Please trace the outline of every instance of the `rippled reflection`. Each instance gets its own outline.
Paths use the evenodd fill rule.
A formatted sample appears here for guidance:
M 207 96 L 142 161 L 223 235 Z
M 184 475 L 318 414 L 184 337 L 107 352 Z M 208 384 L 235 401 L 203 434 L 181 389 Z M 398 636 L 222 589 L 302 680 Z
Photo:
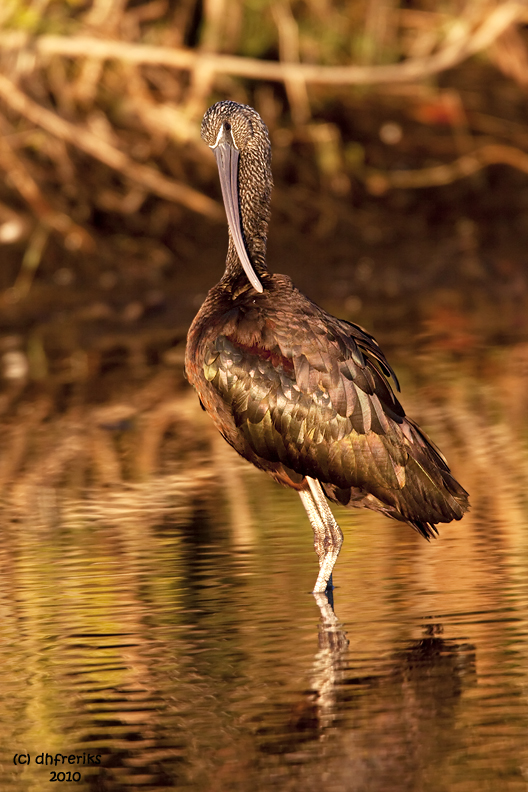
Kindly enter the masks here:
M 409 408 L 434 435 L 472 496 L 472 512 L 459 524 L 442 527 L 440 539 L 429 544 L 404 527 L 371 513 L 339 511 L 345 543 L 335 571 L 335 613 L 324 595 L 311 595 L 316 563 L 309 526 L 299 500 L 232 456 L 196 416 L 170 408 L 171 420 L 186 420 L 209 446 L 191 463 L 166 467 L 134 482 L 80 489 L 79 485 L 23 476 L 3 510 L 0 584 L 2 685 L 0 689 L 0 735 L 2 746 L 2 788 L 23 791 L 45 789 L 52 771 L 78 770 L 82 777 L 73 788 L 91 790 L 150 789 L 237 790 L 442 790 L 525 789 L 527 784 L 528 550 L 526 415 L 518 406 L 526 399 L 525 374 L 511 375 L 509 389 L 494 388 L 492 378 L 481 384 L 470 371 L 454 380 L 452 367 L 437 362 L 432 376 L 416 390 L 423 415 Z M 36 765 L 37 755 L 100 756 L 100 765 Z M 30 766 L 14 766 L 15 753 L 30 753 Z

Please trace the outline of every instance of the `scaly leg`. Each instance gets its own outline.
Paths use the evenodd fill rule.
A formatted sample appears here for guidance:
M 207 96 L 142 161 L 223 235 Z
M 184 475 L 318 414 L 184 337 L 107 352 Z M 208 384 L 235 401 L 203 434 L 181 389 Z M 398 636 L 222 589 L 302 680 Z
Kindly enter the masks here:
M 310 490 L 298 492 L 301 498 L 314 532 L 314 546 L 319 559 L 320 569 L 313 592 L 324 593 L 327 587 L 332 588 L 332 571 L 340 551 L 343 540 L 342 532 L 337 524 L 329 507 L 319 481 L 310 477 L 306 477 Z

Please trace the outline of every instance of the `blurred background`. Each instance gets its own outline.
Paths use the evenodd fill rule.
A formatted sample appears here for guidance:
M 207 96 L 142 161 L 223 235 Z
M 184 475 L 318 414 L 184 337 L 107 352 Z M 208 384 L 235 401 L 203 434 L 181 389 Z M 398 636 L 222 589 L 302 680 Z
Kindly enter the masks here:
M 39 380 L 59 373 L 71 383 L 92 374 L 112 334 L 143 334 L 147 364 L 174 349 L 207 289 L 221 277 L 226 231 L 214 161 L 198 134 L 201 117 L 211 102 L 227 97 L 256 107 L 271 130 L 275 184 L 269 258 L 271 270 L 288 272 L 303 290 L 346 318 L 362 321 L 378 332 L 412 325 L 460 352 L 478 338 L 501 340 L 526 332 L 528 205 L 527 105 L 528 67 L 528 12 L 523 2 L 398 2 L 394 0 L 275 2 L 211 0 L 93 0 L 6 0 L 0 12 L 0 218 L 0 345 L 4 380 Z
M 168 393 L 183 385 L 181 367 L 186 329 L 209 287 L 221 277 L 227 233 L 214 160 L 198 135 L 202 114 L 211 103 L 225 97 L 256 107 L 268 125 L 272 139 L 275 186 L 269 244 L 269 269 L 290 274 L 299 287 L 329 310 L 366 326 L 390 352 L 413 342 L 449 355 L 470 357 L 487 346 L 523 341 L 528 331 L 528 156 L 527 150 L 528 14 L 525 3 L 482 0 L 408 3 L 395 0 L 236 2 L 224 0 L 93 0 L 5 0 L 0 11 L 0 321 L 0 415 L 8 415 L 23 396 L 46 393 L 45 415 L 96 399 L 105 401 L 116 387 L 130 391 L 133 382 L 160 376 Z M 132 407 L 121 404 L 117 411 L 126 416 Z M 3 465 L 13 475 L 17 463 Z
M 1 742 L 11 752 L 101 752 L 102 767 L 83 770 L 82 789 L 305 790 L 496 790 L 527 789 L 528 535 L 528 8 L 525 2 L 469 0 L 3 0 L 0 7 L 0 489 Z M 322 307 L 375 333 L 403 385 L 403 404 L 446 454 L 456 476 L 470 493 L 472 509 L 461 524 L 442 526 L 441 538 L 432 544 L 378 515 L 335 509 L 346 539 L 335 573 L 337 612 L 345 627 L 310 597 L 317 564 L 301 501 L 240 461 L 216 433 L 182 376 L 186 331 L 208 290 L 222 275 L 228 238 L 215 161 L 198 132 L 207 106 L 224 97 L 253 105 L 270 128 L 275 183 L 268 251 L 269 269 L 287 274 Z M 43 767 L 14 767 L 11 756 L 0 757 L 7 790 L 38 790 L 49 779 Z
M 275 2 L 211 0 L 92 0 L 5 0 L 0 11 L 0 285 L 0 419 L 16 416 L 21 400 L 42 400 L 40 425 L 58 413 L 118 399 L 104 426 L 118 426 L 184 387 L 181 364 L 187 327 L 208 290 L 222 275 L 227 235 L 214 158 L 198 136 L 202 114 L 211 103 L 225 97 L 256 107 L 268 125 L 272 139 L 275 186 L 269 244 L 269 269 L 290 274 L 299 287 L 329 310 L 369 328 L 392 356 L 404 350 L 407 363 L 432 349 L 446 359 L 476 360 L 479 372 L 490 351 L 516 345 L 515 358 L 527 359 L 528 307 L 528 127 L 528 12 L 524 2 L 401 2 L 394 0 Z M 0 469 L 0 481 L 21 473 L 25 453 L 22 440 L 19 454 L 8 453 Z M 133 475 L 115 461 L 113 478 Z M 146 383 L 148 395 L 138 397 L 135 386 Z M 96 466 L 91 479 L 108 476 Z

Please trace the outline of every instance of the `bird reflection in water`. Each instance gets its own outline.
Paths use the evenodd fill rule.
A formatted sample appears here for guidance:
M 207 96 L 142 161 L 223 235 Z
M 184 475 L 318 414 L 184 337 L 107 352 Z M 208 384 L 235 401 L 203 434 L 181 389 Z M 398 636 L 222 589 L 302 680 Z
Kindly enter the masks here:
M 431 623 L 426 626 L 422 637 L 405 645 L 388 656 L 369 658 L 348 648 L 344 633 L 331 620 L 323 626 L 328 630 L 326 639 L 321 640 L 314 662 L 311 689 L 293 704 L 281 730 L 275 722 L 273 730 L 262 723 L 260 749 L 266 754 L 277 752 L 299 754 L 300 745 L 307 746 L 310 741 L 328 740 L 324 766 L 336 789 L 428 789 L 427 774 L 442 755 L 447 755 L 457 746 L 456 721 L 463 692 L 476 684 L 476 648 L 471 644 L 444 638 L 442 624 Z M 279 719 L 279 713 L 268 713 L 268 717 Z
M 313 592 L 321 593 L 332 589 L 332 571 L 344 538 L 325 499 L 344 505 L 370 509 L 407 523 L 427 539 L 436 534 L 436 523 L 461 519 L 468 506 L 467 493 L 452 476 L 444 458 L 415 423 L 407 417 L 389 384 L 391 377 L 398 388 L 397 379 L 375 339 L 359 327 L 329 315 L 295 288 L 289 277 L 267 272 L 266 247 L 272 185 L 271 147 L 267 129 L 255 109 L 224 100 L 211 107 L 203 118 L 201 134 L 216 156 L 229 230 L 229 243 L 224 275 L 218 284 L 210 290 L 188 333 L 185 373 L 222 436 L 239 454 L 282 484 L 298 491 L 311 523 L 320 568 Z

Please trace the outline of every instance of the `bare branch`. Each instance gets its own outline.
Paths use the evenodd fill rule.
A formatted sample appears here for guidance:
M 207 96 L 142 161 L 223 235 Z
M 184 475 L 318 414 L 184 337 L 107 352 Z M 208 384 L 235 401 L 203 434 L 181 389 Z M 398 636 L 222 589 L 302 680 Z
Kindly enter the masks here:
M 69 122 L 35 102 L 19 89 L 11 80 L 0 74 L 0 98 L 14 110 L 45 130 L 84 151 L 135 182 L 163 198 L 177 202 L 199 213 L 215 219 L 223 219 L 223 212 L 216 202 L 191 188 L 166 177 L 154 169 L 136 162 L 102 138 L 83 128 Z
M 138 64 L 156 64 L 183 70 L 206 69 L 213 72 L 281 82 L 290 81 L 335 85 L 396 83 L 418 80 L 453 67 L 465 59 L 487 48 L 515 22 L 526 19 L 526 4 L 513 0 L 498 4 L 475 29 L 468 29 L 446 44 L 437 52 L 427 57 L 415 58 L 396 64 L 373 66 L 321 66 L 309 64 L 274 62 L 256 59 L 129 43 L 83 36 L 71 37 L 45 35 L 32 39 L 22 32 L 7 32 L 0 34 L 0 50 L 25 50 L 43 57 L 58 55 L 106 60 L 115 59 Z
M 282 63 L 300 63 L 299 48 L 299 31 L 297 22 L 294 17 L 289 2 L 280 2 L 272 5 L 272 13 L 276 24 L 279 41 L 280 58 Z M 300 125 L 307 123 L 311 116 L 310 104 L 306 84 L 302 77 L 295 79 L 289 78 L 285 79 L 285 85 L 289 100 L 293 119 L 295 124 Z
M 389 172 L 369 172 L 365 180 L 368 188 L 373 194 L 380 194 L 391 188 L 420 188 L 445 185 L 473 174 L 490 165 L 497 164 L 506 164 L 528 174 L 528 154 L 514 147 L 500 144 L 488 144 L 447 164 L 414 170 L 397 170 Z

